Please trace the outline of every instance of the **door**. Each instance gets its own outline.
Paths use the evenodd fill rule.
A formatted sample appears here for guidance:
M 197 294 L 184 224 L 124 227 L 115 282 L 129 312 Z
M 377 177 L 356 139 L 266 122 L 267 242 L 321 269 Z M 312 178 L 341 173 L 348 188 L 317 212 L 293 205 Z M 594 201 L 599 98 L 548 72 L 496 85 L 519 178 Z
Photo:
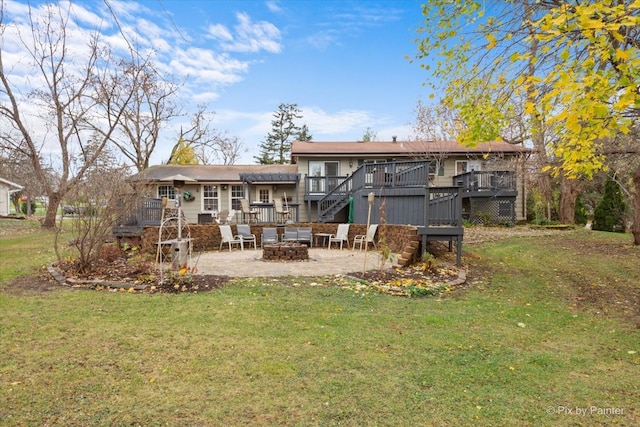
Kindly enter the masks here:
M 337 177 L 339 173 L 339 162 L 335 161 L 309 161 L 309 176 L 311 179 L 310 191 L 313 193 L 326 193 L 335 187 L 339 182 Z

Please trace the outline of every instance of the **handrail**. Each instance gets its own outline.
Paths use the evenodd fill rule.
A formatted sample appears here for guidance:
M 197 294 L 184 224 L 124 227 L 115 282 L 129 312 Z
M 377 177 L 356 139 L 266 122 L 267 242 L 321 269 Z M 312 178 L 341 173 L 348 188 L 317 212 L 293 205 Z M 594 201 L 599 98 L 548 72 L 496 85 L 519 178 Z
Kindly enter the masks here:
M 422 186 L 428 185 L 429 160 L 414 160 L 409 161 L 374 163 L 364 163 L 351 175 L 328 192 L 323 198 L 318 201 L 318 210 L 319 218 L 324 217 L 330 211 L 339 206 L 344 206 L 348 201 L 349 196 L 364 188 L 399 187 Z

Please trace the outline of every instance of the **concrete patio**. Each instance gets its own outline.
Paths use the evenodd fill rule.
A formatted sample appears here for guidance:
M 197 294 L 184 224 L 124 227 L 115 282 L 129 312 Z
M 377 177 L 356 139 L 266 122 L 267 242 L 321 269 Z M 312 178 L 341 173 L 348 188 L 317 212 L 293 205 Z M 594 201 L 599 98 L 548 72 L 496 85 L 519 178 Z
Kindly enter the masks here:
M 265 277 L 288 276 L 320 276 L 349 273 L 367 270 L 378 270 L 381 264 L 378 252 L 374 250 L 369 250 L 366 255 L 366 268 L 365 264 L 365 251 L 343 249 L 309 248 L 309 261 L 262 261 L 262 249 L 245 248 L 244 252 L 236 248 L 230 252 L 226 250 L 194 253 L 191 258 L 190 266 L 195 268 L 198 274 L 224 275 L 234 277 Z M 394 253 L 391 261 L 384 262 L 384 268 L 388 269 L 394 267 L 396 257 Z

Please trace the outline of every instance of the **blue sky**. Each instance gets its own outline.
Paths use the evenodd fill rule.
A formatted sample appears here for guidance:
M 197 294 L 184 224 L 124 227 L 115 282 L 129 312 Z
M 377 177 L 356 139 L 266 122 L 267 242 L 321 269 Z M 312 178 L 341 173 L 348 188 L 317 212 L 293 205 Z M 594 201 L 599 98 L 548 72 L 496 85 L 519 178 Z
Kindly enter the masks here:
M 272 115 L 280 103 L 295 103 L 302 111 L 302 123 L 307 124 L 315 140 L 359 140 L 368 127 L 377 132 L 378 139 L 404 138 L 410 136 L 414 108 L 419 97 L 427 98 L 430 90 L 423 86 L 429 75 L 405 58 L 416 53 L 416 29 L 421 23 L 420 1 L 216 1 L 154 0 L 135 2 L 82 0 L 71 3 L 80 28 L 100 27 L 107 38 L 118 33 L 113 16 L 117 17 L 121 28 L 142 47 L 154 50 L 157 62 L 183 82 L 179 102 L 187 111 L 199 103 L 205 103 L 215 112 L 214 127 L 240 138 L 248 150 L 239 163 L 253 163 L 259 145 L 271 128 Z M 167 130 L 154 158 L 154 164 L 166 158 L 173 142 L 172 133 L 183 124 L 175 120 Z M 9 17 L 19 14 L 26 2 L 9 2 Z

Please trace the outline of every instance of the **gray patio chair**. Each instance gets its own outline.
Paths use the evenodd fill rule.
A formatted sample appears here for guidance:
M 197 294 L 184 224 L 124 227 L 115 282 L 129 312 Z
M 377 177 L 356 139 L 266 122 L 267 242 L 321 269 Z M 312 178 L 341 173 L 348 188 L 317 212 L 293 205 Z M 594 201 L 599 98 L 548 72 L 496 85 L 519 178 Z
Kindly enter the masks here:
M 221 250 L 224 243 L 229 243 L 229 252 L 232 248 L 232 245 L 236 244 L 240 246 L 241 250 L 244 250 L 243 239 L 239 236 L 233 236 L 231 228 L 229 225 L 220 225 L 219 227 L 221 235 L 221 241 L 220 245 L 219 250 Z
M 374 238 L 377 231 L 378 224 L 371 224 L 368 229 L 366 235 L 357 235 L 354 237 L 353 248 L 351 249 L 355 250 L 356 245 L 358 242 L 360 246 L 360 250 L 362 250 L 363 243 L 365 244 L 365 248 L 371 242 L 376 250 L 377 248 Z
M 344 248 L 343 247 L 343 243 L 346 242 L 349 248 L 350 246 L 348 237 L 349 227 L 349 224 L 338 224 L 337 232 L 329 237 L 328 246 L 330 250 L 333 242 L 340 243 L 340 249 Z
M 243 245 L 248 242 L 249 244 L 253 242 L 254 248 L 254 250 L 257 250 L 257 242 L 255 234 L 252 234 L 251 231 L 250 226 L 245 224 L 238 224 L 237 226 L 237 230 L 238 236 L 240 236 L 243 241 Z
M 298 229 L 293 227 L 286 227 L 283 232 L 282 241 L 284 242 L 286 241 L 293 242 L 297 241 L 298 237 Z
M 312 246 L 312 228 L 310 227 L 299 227 L 297 231 L 297 241 L 299 242 L 308 243 L 308 247 L 311 248 Z
M 261 246 L 262 248 L 264 244 L 277 243 L 279 240 L 277 230 L 277 228 L 273 227 L 264 227 L 262 231 L 261 240 Z

